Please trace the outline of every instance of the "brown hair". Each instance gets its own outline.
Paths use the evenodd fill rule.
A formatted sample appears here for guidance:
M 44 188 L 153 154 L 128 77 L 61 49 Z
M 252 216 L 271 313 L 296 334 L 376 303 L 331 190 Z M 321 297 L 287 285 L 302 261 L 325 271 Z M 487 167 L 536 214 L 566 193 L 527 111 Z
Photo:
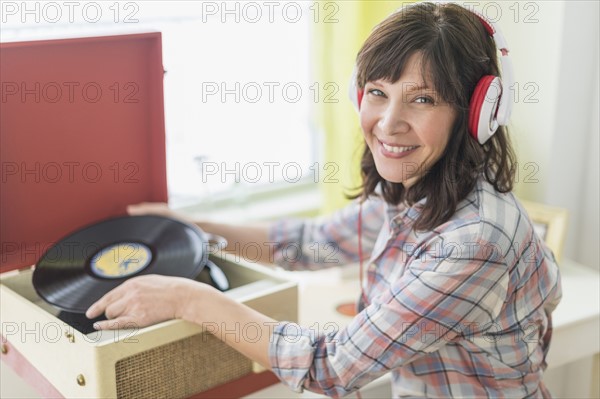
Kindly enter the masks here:
M 368 81 L 383 79 L 393 83 L 399 80 L 409 57 L 418 51 L 422 54 L 423 76 L 430 76 L 436 92 L 456 109 L 457 115 L 447 147 L 439 160 L 407 191 L 401 183 L 393 183 L 385 180 L 378 173 L 369 147 L 365 146 L 361 162 L 362 185 L 359 193 L 349 197 L 365 199 L 373 194 L 377 186 L 381 185 L 381 194 L 386 201 L 392 204 L 403 202 L 413 204 L 427 196 L 427 200 L 414 226 L 417 230 L 430 230 L 450 219 L 459 204 L 474 188 L 478 178 L 482 173 L 498 192 L 512 191 L 516 158 L 506 130 L 503 126 L 482 146 L 468 133 L 469 100 L 478 81 L 484 75 L 500 75 L 497 63 L 497 50 L 495 44 L 476 15 L 456 4 L 417 3 L 394 13 L 377 26 L 366 41 L 357 56 L 357 86 L 362 89 Z

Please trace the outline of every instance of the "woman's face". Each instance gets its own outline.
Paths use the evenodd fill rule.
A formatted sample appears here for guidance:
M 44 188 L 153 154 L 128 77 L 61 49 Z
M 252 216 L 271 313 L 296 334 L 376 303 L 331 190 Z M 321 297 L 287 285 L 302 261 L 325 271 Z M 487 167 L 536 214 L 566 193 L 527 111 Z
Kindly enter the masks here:
M 457 113 L 451 104 L 444 102 L 436 92 L 431 82 L 423 81 L 420 53 L 415 53 L 409 59 L 399 80 L 393 84 L 388 81 L 380 80 L 366 83 L 360 110 L 360 122 L 366 142 L 372 152 L 378 173 L 389 182 L 401 183 L 407 188 L 411 186 L 439 160 L 447 145 Z

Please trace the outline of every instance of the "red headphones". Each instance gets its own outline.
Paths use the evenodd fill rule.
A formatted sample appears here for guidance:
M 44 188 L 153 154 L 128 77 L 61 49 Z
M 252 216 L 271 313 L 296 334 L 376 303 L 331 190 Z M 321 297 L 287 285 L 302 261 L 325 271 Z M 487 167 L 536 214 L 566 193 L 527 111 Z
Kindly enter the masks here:
M 487 32 L 494 40 L 497 48 L 501 51 L 500 60 L 504 79 L 493 75 L 485 75 L 478 82 L 470 99 L 469 120 L 468 125 L 470 133 L 480 144 L 484 144 L 497 130 L 499 126 L 506 126 L 509 120 L 512 109 L 513 99 L 513 94 L 510 88 L 513 82 L 513 73 L 512 62 L 508 55 L 509 50 L 503 35 L 499 28 L 480 13 L 474 10 L 468 10 L 479 18 Z M 363 89 L 358 89 L 356 82 L 356 69 L 352 77 L 349 92 L 350 98 L 357 111 L 359 111 L 363 96 Z

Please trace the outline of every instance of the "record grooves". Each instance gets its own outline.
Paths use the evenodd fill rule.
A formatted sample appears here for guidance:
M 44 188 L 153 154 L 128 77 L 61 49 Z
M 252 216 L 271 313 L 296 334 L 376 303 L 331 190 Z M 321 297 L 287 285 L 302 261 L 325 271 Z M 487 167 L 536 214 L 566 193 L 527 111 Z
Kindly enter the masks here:
M 208 262 L 207 240 L 204 233 L 197 227 L 166 217 L 155 215 L 144 215 L 140 216 L 128 216 L 111 219 L 85 227 L 64 238 L 45 252 L 37 263 L 33 275 L 33 285 L 40 296 L 49 303 L 66 312 L 61 312 L 68 319 L 75 317 L 67 312 L 82 314 L 95 302 L 108 292 L 128 279 L 138 275 L 153 274 L 194 278 L 201 272 Z

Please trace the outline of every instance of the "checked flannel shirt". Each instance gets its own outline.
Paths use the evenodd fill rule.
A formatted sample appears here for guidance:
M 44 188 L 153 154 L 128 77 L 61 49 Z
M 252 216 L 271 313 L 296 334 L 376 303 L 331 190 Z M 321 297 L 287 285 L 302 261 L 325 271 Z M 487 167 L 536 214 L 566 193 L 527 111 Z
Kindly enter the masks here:
M 534 232 L 532 224 L 522 206 L 512 193 L 500 194 L 485 180 L 480 179 L 472 193 L 460 203 L 450 220 L 431 231 L 415 231 L 412 227 L 426 199 L 409 207 L 387 205 L 381 198 L 371 198 L 362 205 L 362 251 L 367 260 L 364 288 L 368 303 L 359 303 L 360 313 L 345 327 L 334 333 L 322 334 L 289 322 L 282 322 L 273 331 L 269 351 L 273 372 L 290 388 L 299 392 L 306 389 L 335 397 L 343 396 L 391 371 L 393 397 L 461 398 L 546 397 L 550 395 L 541 381 L 552 330 L 550 314 L 561 299 L 561 289 L 558 268 L 553 255 Z M 312 220 L 281 220 L 270 229 L 270 240 L 275 243 L 275 262 L 288 270 L 303 270 L 358 261 L 357 225 L 359 205 L 355 202 L 331 216 Z M 316 253 L 324 259 L 314 259 Z

